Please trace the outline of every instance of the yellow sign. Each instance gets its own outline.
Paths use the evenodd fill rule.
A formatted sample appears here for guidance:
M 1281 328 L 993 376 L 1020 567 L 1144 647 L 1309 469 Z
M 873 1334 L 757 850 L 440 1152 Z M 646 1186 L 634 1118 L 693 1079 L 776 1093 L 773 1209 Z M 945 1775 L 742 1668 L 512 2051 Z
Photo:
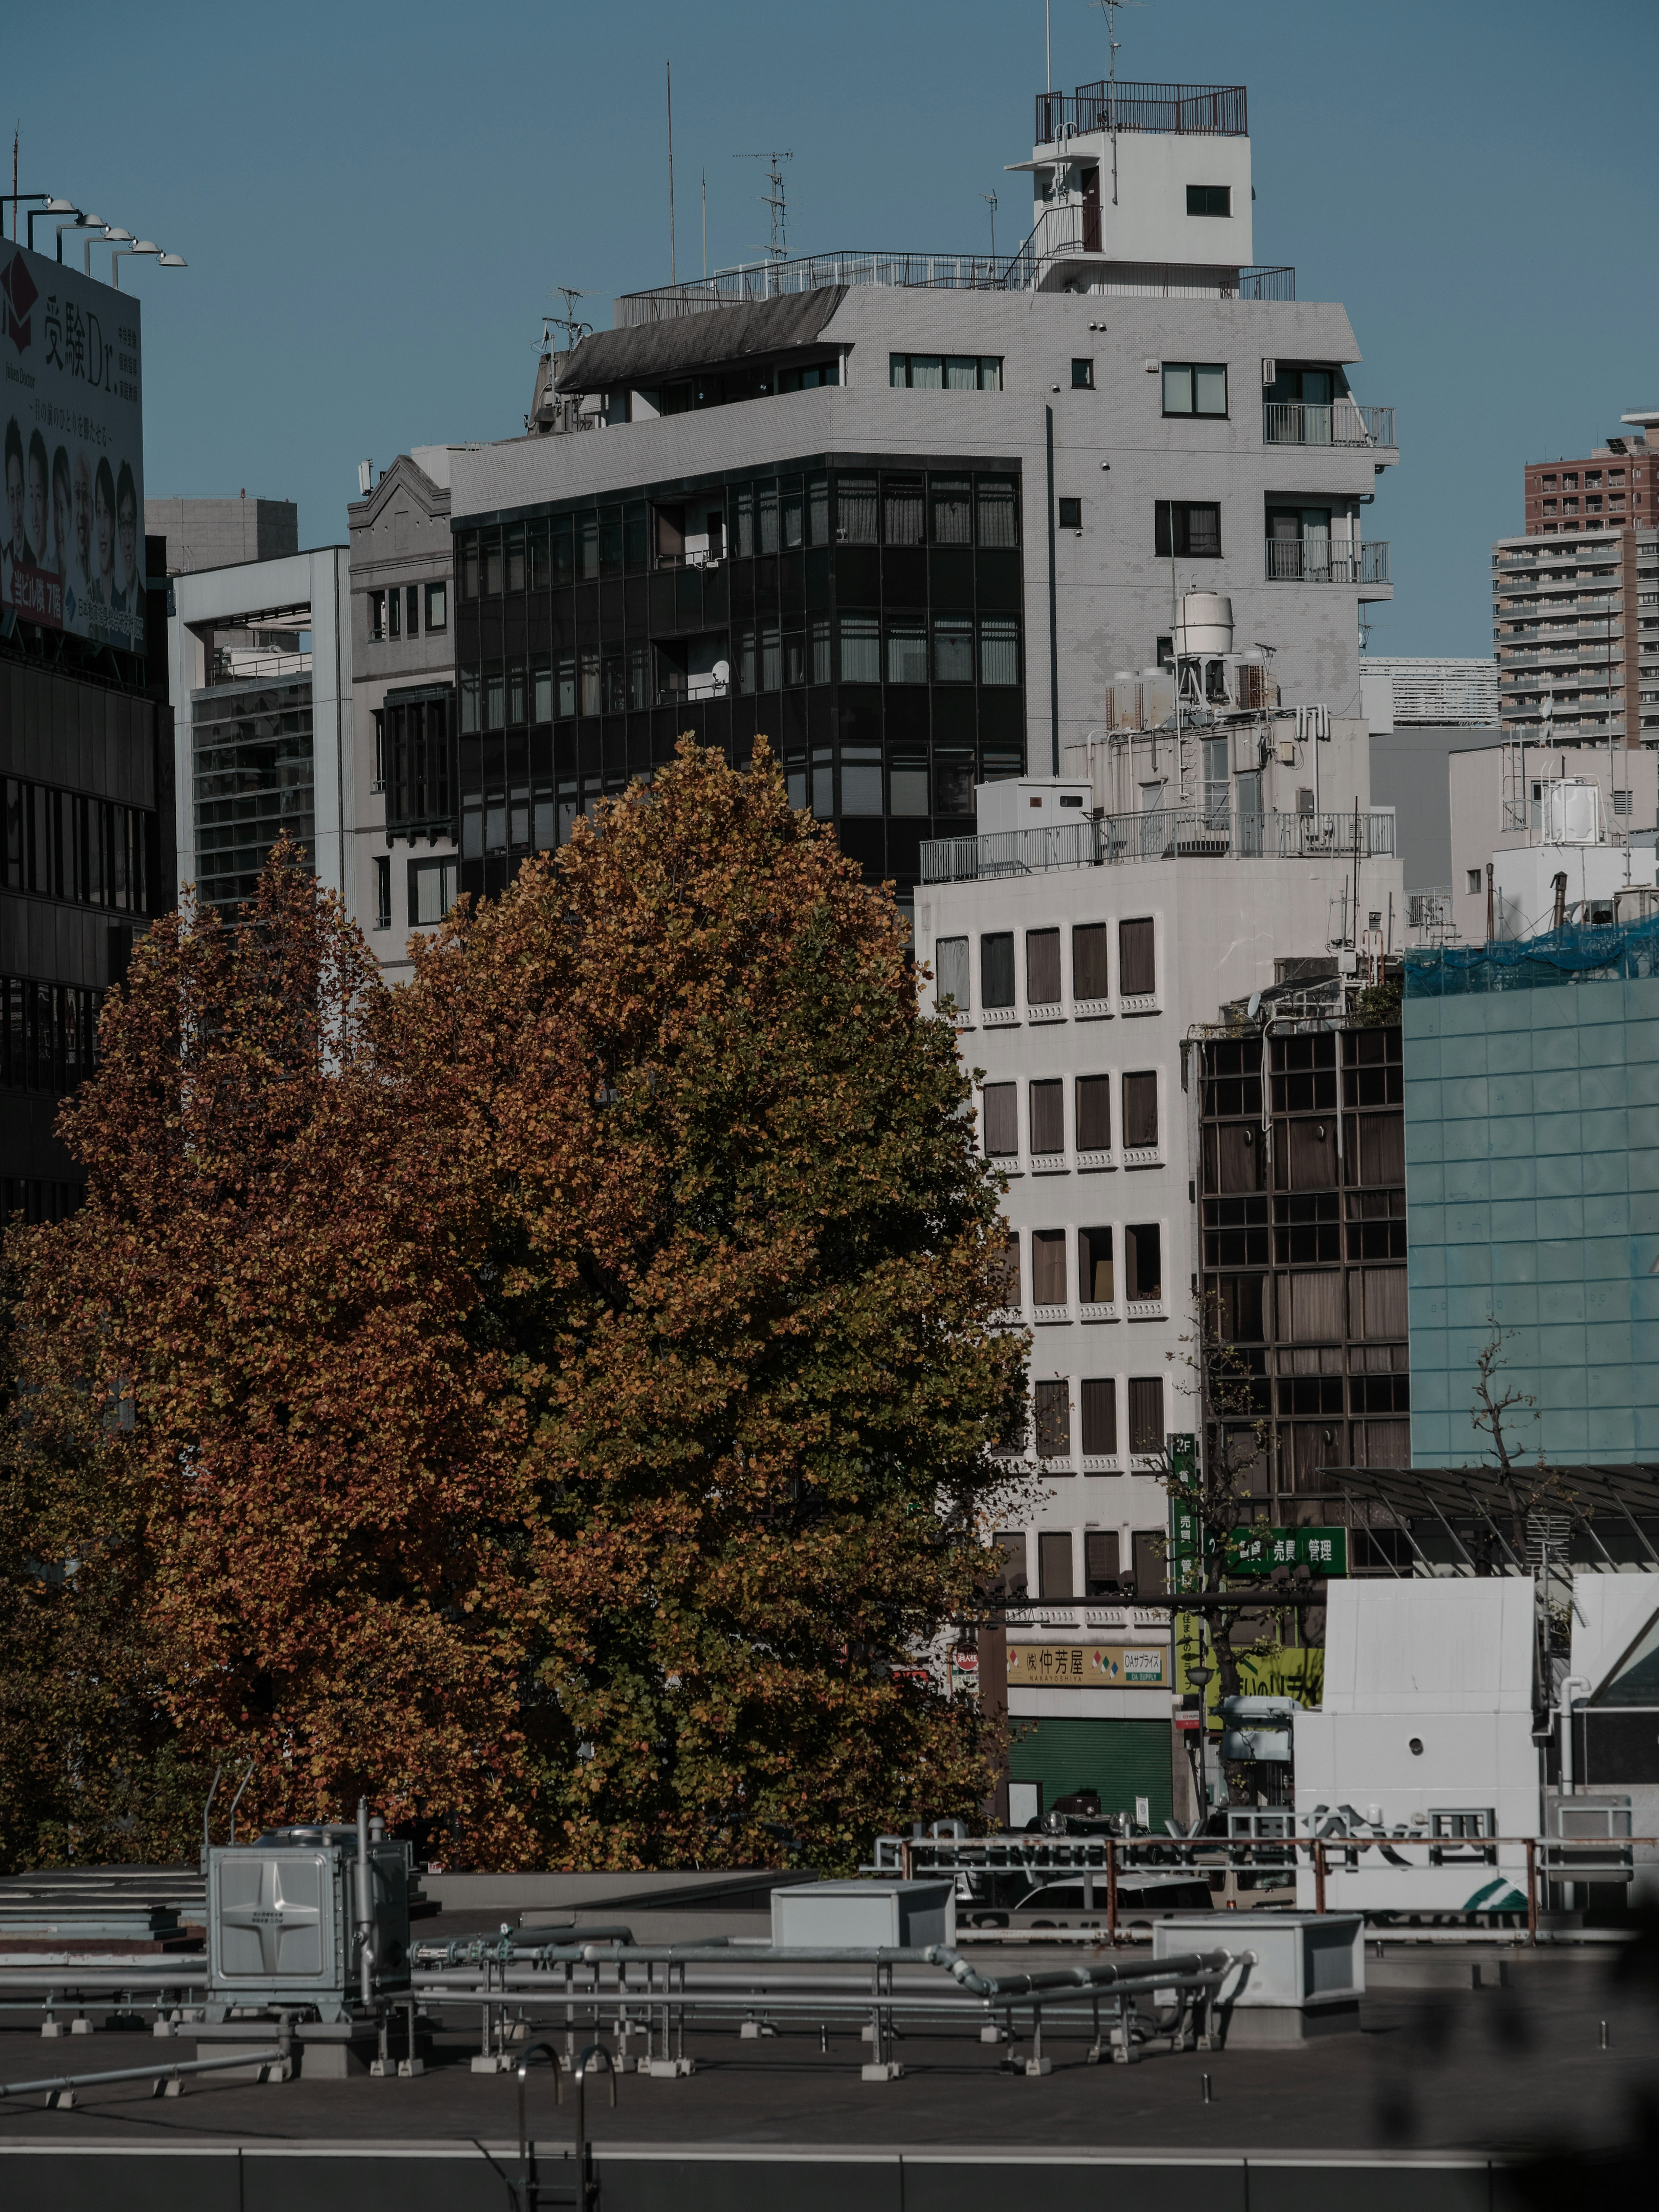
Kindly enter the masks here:
M 1161 1645 L 1011 1644 L 1007 1647 L 1007 1677 L 1010 1687 L 1167 1688 L 1170 1683 L 1168 1646 Z

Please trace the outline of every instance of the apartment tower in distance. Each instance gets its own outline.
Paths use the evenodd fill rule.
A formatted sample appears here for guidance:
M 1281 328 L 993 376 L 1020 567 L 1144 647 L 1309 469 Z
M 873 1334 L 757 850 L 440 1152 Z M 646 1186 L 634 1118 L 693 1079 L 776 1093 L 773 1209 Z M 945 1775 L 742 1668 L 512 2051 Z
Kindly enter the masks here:
M 1659 427 L 1659 410 L 1623 416 L 1623 435 L 1612 436 L 1585 459 L 1527 464 L 1525 473 L 1526 531 L 1493 545 L 1493 631 L 1499 666 L 1503 728 L 1517 740 L 1538 743 L 1659 743 L 1659 456 L 1648 441 Z

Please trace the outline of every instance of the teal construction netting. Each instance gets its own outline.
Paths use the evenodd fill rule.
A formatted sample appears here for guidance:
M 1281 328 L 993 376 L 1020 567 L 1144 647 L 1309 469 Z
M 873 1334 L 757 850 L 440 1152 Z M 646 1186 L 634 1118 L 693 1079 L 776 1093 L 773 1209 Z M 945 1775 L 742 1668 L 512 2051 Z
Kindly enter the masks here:
M 1409 950 L 1404 955 L 1406 998 L 1435 998 L 1601 981 L 1659 976 L 1659 915 L 1613 926 L 1571 925 L 1524 939 L 1456 947 Z

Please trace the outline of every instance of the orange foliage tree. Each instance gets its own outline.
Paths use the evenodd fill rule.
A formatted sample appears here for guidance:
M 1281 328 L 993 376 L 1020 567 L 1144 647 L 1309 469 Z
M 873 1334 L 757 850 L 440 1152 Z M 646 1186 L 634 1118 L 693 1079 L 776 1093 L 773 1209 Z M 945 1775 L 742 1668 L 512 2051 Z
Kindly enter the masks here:
M 447 1164 L 437 1155 L 398 1061 L 376 962 L 291 846 L 281 845 L 238 927 L 200 908 L 157 922 L 100 1024 L 100 1068 L 65 1107 L 60 1127 L 88 1172 L 86 1204 L 72 1219 L 14 1241 L 27 1279 L 11 1344 L 23 1419 L 10 1436 L 14 1547 L 51 1571 L 13 1595 L 18 1620 L 105 1613 L 116 1591 L 137 1613 L 129 1731 L 155 1735 L 199 1778 L 213 1762 L 252 1765 L 243 1820 L 338 1815 L 368 1787 L 393 1819 L 442 1820 L 462 1856 L 514 1855 L 526 1844 L 510 1582 L 494 1531 L 514 1517 L 514 1404 L 491 1388 L 490 1353 L 479 1340 L 481 1262 L 458 1229 Z M 103 1816 L 83 1785 L 100 1741 L 71 1714 L 65 1685 L 62 1727 L 80 1748 L 62 1820 L 88 1840 Z M 41 1396 L 65 1412 L 50 1441 L 29 1412 Z M 173 1807 L 171 1849 L 194 1844 Z M 101 1682 L 104 1657 L 95 1644 L 84 1665 Z
M 989 1727 L 944 1677 L 942 1649 L 995 1564 L 987 1530 L 1006 1506 L 993 1444 L 1018 1420 L 1024 1342 L 998 1329 L 999 1182 L 979 1158 L 952 1030 L 921 1013 L 896 911 L 787 799 L 763 748 L 745 774 L 687 743 L 651 787 L 607 805 L 506 893 L 418 946 L 413 984 L 388 993 L 364 941 L 284 845 L 238 926 L 196 909 L 156 924 L 101 1023 L 100 1066 L 61 1122 L 89 1176 L 86 1206 L 67 1224 L 15 1235 L 11 1373 L 21 1379 L 0 1451 L 0 1848 L 10 1856 L 157 1856 L 193 1849 L 203 1782 L 215 1763 L 252 1764 L 244 1820 L 339 1815 L 362 1789 L 452 1864 L 726 1865 L 777 1858 L 787 1838 L 820 1866 L 853 1865 L 875 1831 L 916 1817 L 971 1813 L 986 1795 Z
M 1024 1340 L 996 1330 L 999 1182 L 979 1159 L 952 1029 L 922 1014 L 893 902 L 863 887 L 828 830 L 793 810 L 763 747 L 746 774 L 688 742 L 650 787 L 604 805 L 556 858 L 528 864 L 508 894 L 424 948 L 398 1017 L 500 1269 L 489 1287 L 525 1439 L 514 1480 L 533 1499 L 525 1588 L 537 1645 L 532 1727 L 548 1847 L 574 1865 L 755 1863 L 789 1835 L 821 1866 L 851 1864 L 880 1827 L 924 1814 L 970 1814 L 986 1793 L 987 1732 L 975 1707 L 915 1668 L 993 1565 L 985 1528 L 1002 1480 L 989 1447 L 1009 1429 L 1024 1392 Z

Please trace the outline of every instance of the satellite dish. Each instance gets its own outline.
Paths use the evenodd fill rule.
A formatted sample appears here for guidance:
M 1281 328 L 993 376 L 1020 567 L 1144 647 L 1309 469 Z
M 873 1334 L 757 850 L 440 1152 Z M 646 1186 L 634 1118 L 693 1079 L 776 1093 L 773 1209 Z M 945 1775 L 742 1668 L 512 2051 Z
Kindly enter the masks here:
M 712 673 L 714 679 L 718 684 L 726 684 L 730 681 L 730 663 L 724 659 L 717 659 L 713 665 Z

